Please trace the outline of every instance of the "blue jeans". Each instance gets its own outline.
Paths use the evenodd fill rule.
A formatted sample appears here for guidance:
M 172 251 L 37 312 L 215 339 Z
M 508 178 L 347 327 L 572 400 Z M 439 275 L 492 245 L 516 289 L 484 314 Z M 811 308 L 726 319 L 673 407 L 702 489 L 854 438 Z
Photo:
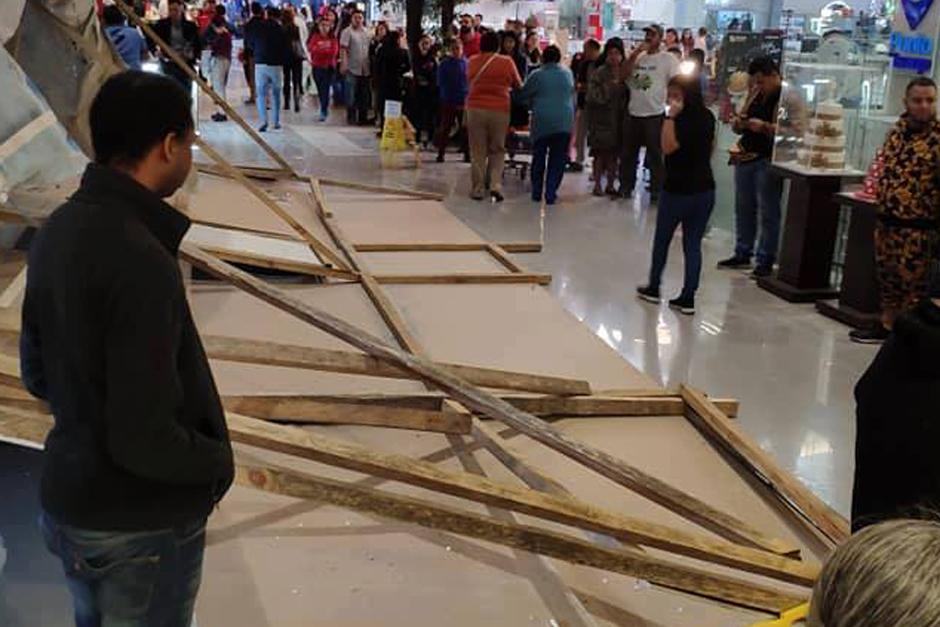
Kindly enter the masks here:
M 680 297 L 694 297 L 699 284 L 702 262 L 701 244 L 715 203 L 715 192 L 711 191 L 685 195 L 663 191 L 660 197 L 654 238 L 651 267 L 649 278 L 649 286 L 656 289 L 660 286 L 661 278 L 667 259 L 669 246 L 676 229 L 681 223 L 683 239 L 683 251 L 685 259 L 684 274 L 684 284 Z
M 205 540 L 205 520 L 199 520 L 177 528 L 142 532 L 117 532 L 84 530 L 60 524 L 44 512 L 40 518 L 40 525 L 46 544 L 50 551 L 62 560 L 67 582 L 73 600 L 76 627 L 190 627 L 196 598 L 200 583 Z
M 760 236 L 757 246 L 756 262 L 758 266 L 772 267 L 776 259 L 779 243 L 783 179 L 769 171 L 769 159 L 759 159 L 754 161 L 735 165 L 735 219 L 736 241 L 735 255 L 740 258 L 750 260 L 752 256 L 758 228 L 758 214 L 760 222 Z
M 536 139 L 533 146 L 532 177 L 532 198 L 537 201 L 541 201 L 543 190 L 543 177 L 545 198 L 548 203 L 555 203 L 558 188 L 562 180 L 568 157 L 568 148 L 570 141 L 570 133 L 557 133 Z M 546 172 L 546 159 L 547 161 L 547 175 Z
M 264 125 L 268 125 L 267 102 L 267 95 L 270 89 L 271 95 L 271 109 L 275 126 L 280 125 L 280 115 L 283 68 L 279 66 L 256 64 L 255 69 L 256 93 L 256 103 L 260 121 Z
M 333 68 L 320 68 L 314 67 L 312 71 L 314 81 L 316 85 L 320 107 L 320 113 L 321 117 L 325 118 L 329 115 L 330 101 L 330 89 L 333 79 Z

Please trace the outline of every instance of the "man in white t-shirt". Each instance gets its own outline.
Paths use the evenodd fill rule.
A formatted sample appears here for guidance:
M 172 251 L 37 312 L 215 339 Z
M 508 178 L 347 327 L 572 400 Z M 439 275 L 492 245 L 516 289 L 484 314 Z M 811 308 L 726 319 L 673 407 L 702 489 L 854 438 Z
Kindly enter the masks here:
M 641 147 L 646 147 L 646 162 L 651 172 L 650 189 L 650 203 L 657 202 L 662 183 L 664 167 L 660 139 L 666 101 L 666 91 L 669 80 L 678 73 L 678 61 L 675 56 L 662 48 L 663 28 L 655 24 L 645 28 L 645 41 L 635 48 L 622 66 L 622 71 L 627 80 L 630 91 L 630 98 L 624 126 L 620 168 L 621 192 L 624 197 L 631 196 L 635 186 L 639 152 Z
M 340 73 L 346 77 L 347 123 L 365 125 L 369 123 L 368 114 L 371 101 L 369 55 L 370 36 L 364 24 L 364 13 L 357 8 L 352 14 L 350 25 L 340 34 Z

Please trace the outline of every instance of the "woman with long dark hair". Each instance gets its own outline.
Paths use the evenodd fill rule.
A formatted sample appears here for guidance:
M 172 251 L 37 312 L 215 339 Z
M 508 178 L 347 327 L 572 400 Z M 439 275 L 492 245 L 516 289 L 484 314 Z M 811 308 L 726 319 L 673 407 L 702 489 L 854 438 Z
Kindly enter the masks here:
M 435 128 L 435 116 L 438 106 L 437 71 L 438 64 L 435 52 L 433 48 L 433 38 L 428 34 L 423 34 L 419 40 L 413 64 L 413 73 L 414 77 L 410 111 L 409 116 L 415 128 L 416 135 L 415 139 L 419 144 L 423 143 L 425 148 L 433 139 Z
M 299 112 L 302 93 L 302 85 L 303 63 L 307 56 L 306 43 L 301 41 L 300 31 L 294 20 L 294 9 L 289 5 L 282 10 L 281 17 L 281 24 L 286 36 L 287 44 L 283 69 L 284 73 L 284 109 L 289 111 L 292 93 L 294 98 L 294 111 Z
M 591 74 L 586 93 L 586 106 L 588 123 L 587 140 L 593 159 L 594 188 L 592 193 L 597 196 L 616 195 L 615 181 L 617 176 L 617 157 L 621 148 L 621 135 L 623 114 L 626 102 L 626 88 L 621 71 L 621 67 L 625 56 L 622 40 L 618 38 L 612 38 L 605 43 L 604 49 L 596 64 L 596 68 Z M 605 174 L 607 178 L 606 188 L 602 188 L 602 181 Z
M 680 296 L 669 301 L 669 306 L 689 316 L 695 312 L 694 297 L 699 284 L 702 260 L 701 244 L 715 201 L 715 183 L 710 162 L 715 140 L 715 118 L 706 106 L 696 77 L 679 75 L 671 79 L 667 87 L 667 111 L 661 133 L 662 150 L 665 157 L 665 180 L 659 203 L 648 284 L 637 288 L 638 297 L 649 302 L 660 303 L 660 281 L 667 259 L 669 245 L 678 226 L 682 226 L 683 249 L 685 260 L 684 284 Z
M 500 40 L 500 54 L 510 57 L 513 61 L 519 74 L 520 78 L 525 78 L 527 71 L 527 59 L 524 53 L 520 49 L 520 43 L 518 35 L 515 32 L 508 30 L 497 32 Z M 517 128 L 526 128 L 529 124 L 529 110 L 525 105 L 520 103 L 513 99 L 510 109 L 510 127 Z
M 377 86 L 378 86 L 377 114 L 379 121 L 379 136 L 384 123 L 384 113 L 385 103 L 389 100 L 403 102 L 404 98 L 404 75 L 410 71 L 411 65 L 408 53 L 401 45 L 401 32 L 397 30 L 391 30 L 380 45 L 377 52 L 375 66 L 378 70 Z

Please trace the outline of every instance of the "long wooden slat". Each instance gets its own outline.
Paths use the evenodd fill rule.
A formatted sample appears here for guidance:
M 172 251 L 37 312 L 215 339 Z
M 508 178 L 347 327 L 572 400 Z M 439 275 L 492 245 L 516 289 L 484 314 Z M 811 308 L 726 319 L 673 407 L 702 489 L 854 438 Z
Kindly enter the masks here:
M 310 499 L 357 511 L 364 512 L 478 539 L 551 557 L 564 561 L 628 575 L 696 595 L 764 612 L 778 613 L 805 601 L 805 597 L 782 592 L 747 582 L 672 563 L 631 550 L 613 550 L 601 548 L 568 535 L 528 525 L 501 521 L 423 500 L 278 468 L 239 465 L 235 481 L 240 485 L 296 498 Z
M 486 247 L 487 252 L 499 263 L 502 265 L 512 273 L 523 274 L 527 272 L 517 264 L 508 256 L 506 251 L 500 246 L 498 244 L 488 243 Z
M 442 194 L 411 189 L 368 184 L 331 178 L 317 177 L 317 180 L 323 185 L 346 188 L 355 190 L 404 196 L 423 200 L 442 201 L 446 197 Z
M 780 467 L 775 460 L 742 431 L 740 427 L 731 422 L 717 406 L 701 392 L 683 385 L 679 390 L 687 405 L 686 417 L 710 439 L 735 458 L 764 483 L 787 505 L 798 514 L 797 519 L 802 523 L 823 534 L 828 540 L 837 545 L 846 540 L 851 533 L 848 521 L 825 503 L 797 479 Z
M 292 177 L 291 173 L 282 169 L 263 169 L 255 167 L 240 166 L 232 164 L 247 177 L 270 182 Z M 219 176 L 228 176 L 227 172 L 218 165 L 202 162 L 198 162 L 193 164 L 198 171 Z
M 236 250 L 200 244 L 200 247 L 226 261 L 237 263 L 273 270 L 319 277 L 330 277 L 354 282 L 358 279 L 358 275 L 352 271 L 336 269 L 319 264 L 294 261 L 278 257 L 274 257 L 246 250 Z
M 135 11 L 126 4 L 124 0 L 114 0 L 114 2 L 132 24 L 141 29 L 143 33 L 159 47 L 163 53 L 172 61 L 207 95 L 237 124 L 245 131 L 258 146 L 282 168 L 295 177 L 300 177 L 290 164 L 269 144 L 264 140 L 246 120 L 184 61 L 175 50 L 154 32 L 150 25 L 138 16 Z
M 647 397 L 643 396 L 602 396 L 597 394 L 589 396 L 504 396 L 500 397 L 518 409 L 537 416 L 550 417 L 652 416 L 683 416 L 686 404 L 680 396 Z M 727 414 L 736 415 L 739 408 L 738 400 L 731 399 L 710 399 Z
M 292 315 L 343 340 L 377 358 L 412 372 L 422 380 L 442 390 L 471 410 L 485 414 L 510 426 L 606 477 L 645 496 L 651 500 L 708 529 L 733 541 L 785 555 L 799 555 L 799 549 L 792 544 L 767 536 L 750 525 L 695 498 L 603 451 L 572 438 L 535 417 L 520 411 L 503 401 L 423 359 L 384 344 L 381 340 L 258 279 L 188 244 L 180 247 L 180 255 L 195 266 L 234 285 Z M 363 275 L 362 285 L 379 300 L 385 299 L 380 289 L 370 283 L 368 275 Z
M 469 473 L 447 471 L 435 465 L 399 455 L 378 452 L 300 429 L 271 423 L 227 412 L 230 435 L 234 441 L 300 457 L 322 463 L 401 482 L 608 535 L 632 542 L 711 562 L 734 567 L 799 585 L 811 586 L 819 571 L 814 566 L 774 554 L 694 534 L 602 510 L 570 498 L 559 497 L 495 482 Z
M 482 252 L 487 250 L 487 243 L 459 243 L 437 242 L 414 242 L 412 243 L 365 243 L 353 245 L 356 252 Z M 508 253 L 537 253 L 542 251 L 542 245 L 537 242 L 504 242 L 496 244 Z
M 346 405 L 371 406 L 408 409 L 418 409 L 432 412 L 441 411 L 443 402 L 446 397 L 439 393 L 414 393 L 412 394 L 332 394 L 276 395 L 228 395 L 223 397 L 223 401 L 229 401 L 234 403 L 241 402 L 246 399 L 269 399 L 271 403 L 284 407 L 295 403 L 302 404 L 307 402 L 320 403 L 338 403 Z M 0 399 L 4 388 L 0 385 Z
M 226 410 L 279 422 L 309 423 L 316 424 L 352 424 L 459 434 L 469 434 L 471 426 L 470 418 L 440 411 L 361 404 L 313 401 L 306 399 L 292 399 L 283 397 L 244 396 L 235 398 L 223 398 Z
M 243 174 L 203 140 L 197 137 L 196 143 L 204 153 L 217 163 L 234 179 L 241 183 L 253 195 L 296 232 L 311 249 L 323 260 L 333 264 L 338 268 L 345 270 L 350 270 L 338 255 L 322 242 L 307 228 L 285 209 L 252 181 Z
M 414 373 L 389 362 L 367 354 L 274 343 L 264 341 L 218 336 L 204 336 L 203 341 L 208 355 L 214 359 L 239 362 L 399 379 L 422 379 Z M 590 389 L 588 382 L 555 377 L 452 364 L 435 364 L 443 370 L 478 386 L 553 394 L 580 394 L 589 393 Z
M 376 274 L 372 276 L 379 284 L 460 284 L 464 285 L 473 284 L 530 284 L 547 285 L 551 283 L 552 278 L 551 274 L 516 272 L 508 273 L 460 273 L 438 274 Z

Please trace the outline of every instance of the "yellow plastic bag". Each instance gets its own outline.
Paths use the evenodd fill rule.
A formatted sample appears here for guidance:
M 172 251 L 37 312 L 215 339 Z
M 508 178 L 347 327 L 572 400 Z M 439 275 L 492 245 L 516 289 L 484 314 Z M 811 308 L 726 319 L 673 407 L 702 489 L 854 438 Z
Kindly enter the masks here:
M 809 614 L 809 602 L 808 602 L 783 612 L 778 619 L 757 623 L 751 627 L 791 627 L 799 624 L 807 618 Z

